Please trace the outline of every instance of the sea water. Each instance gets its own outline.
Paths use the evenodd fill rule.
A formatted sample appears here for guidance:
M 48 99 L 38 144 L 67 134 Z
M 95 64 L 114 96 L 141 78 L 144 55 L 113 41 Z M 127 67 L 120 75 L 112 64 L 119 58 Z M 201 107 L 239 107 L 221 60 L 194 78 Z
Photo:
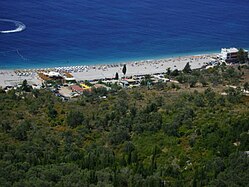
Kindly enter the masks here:
M 13 22 L 1 21 L 1 19 L 6 19 L 16 21 L 25 25 L 26 28 L 20 32 L 0 33 L 0 69 L 9 68 L 31 68 L 95 64 L 121 62 L 136 60 L 175 56 L 190 54 L 217 52 L 223 47 L 238 47 L 249 48 L 249 0 L 210 0 L 206 1 L 200 0 L 128 0 L 123 1 L 119 0 L 44 0 L 40 1 L 28 0 L 0 0 L 0 31 L 7 31 L 16 29 L 17 25 Z

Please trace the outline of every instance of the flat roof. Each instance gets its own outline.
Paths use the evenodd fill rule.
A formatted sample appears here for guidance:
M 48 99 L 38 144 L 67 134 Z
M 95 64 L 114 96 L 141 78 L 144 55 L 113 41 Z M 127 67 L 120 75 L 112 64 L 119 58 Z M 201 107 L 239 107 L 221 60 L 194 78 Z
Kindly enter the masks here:
M 78 91 L 83 92 L 83 90 L 80 86 L 76 85 L 72 85 L 71 88 L 72 89 Z
M 99 88 L 103 87 L 104 88 L 109 88 L 105 85 L 101 84 L 95 84 L 94 86 L 95 88 Z
M 221 51 L 223 53 L 235 53 L 239 51 L 239 49 L 235 48 L 222 48 Z M 244 49 L 243 48 L 244 52 L 248 52 L 248 50 Z
M 237 48 L 223 48 L 222 47 L 221 52 L 231 53 L 235 53 L 239 51 Z

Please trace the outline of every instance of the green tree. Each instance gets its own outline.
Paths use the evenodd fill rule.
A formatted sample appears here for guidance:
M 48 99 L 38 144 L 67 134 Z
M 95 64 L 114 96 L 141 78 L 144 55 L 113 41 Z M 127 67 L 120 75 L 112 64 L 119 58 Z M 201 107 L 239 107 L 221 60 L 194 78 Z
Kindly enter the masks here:
M 182 84 L 183 83 L 187 82 L 188 80 L 188 76 L 184 75 L 185 74 L 181 74 L 177 76 L 176 79 L 178 82 Z
M 241 144 L 240 146 L 240 150 L 244 151 L 248 151 L 249 149 L 249 134 L 247 132 L 243 132 L 240 136 L 240 140 Z
M 67 123 L 70 127 L 74 128 L 78 126 L 83 124 L 84 120 L 84 117 L 82 113 L 78 111 L 70 111 L 68 115 L 67 116 Z
M 190 87 L 195 87 L 195 86 L 197 82 L 197 78 L 195 76 L 191 76 L 189 77 L 188 78 L 188 82 Z
M 175 77 L 176 76 L 180 75 L 179 74 L 179 70 L 178 69 L 174 69 L 176 70 L 172 71 L 170 75 Z
M 197 94 L 196 95 L 194 98 L 194 104 L 198 107 L 204 107 L 205 105 L 204 99 L 201 95 Z
M 123 127 L 114 127 L 111 129 L 111 133 L 109 135 L 109 140 L 111 144 L 118 145 L 118 144 L 122 143 L 127 140 L 127 142 L 130 138 L 129 132 L 127 128 Z
M 247 62 L 248 58 L 247 53 L 243 50 L 245 49 L 240 48 L 237 55 L 237 59 L 239 63 L 243 63 Z
M 237 103 L 240 102 L 242 94 L 241 96 L 241 90 L 239 88 L 235 89 L 231 87 L 229 88 L 226 90 L 225 90 L 227 94 L 227 98 L 229 102 L 233 103 Z
M 244 82 L 244 86 L 243 84 L 245 90 L 248 91 L 249 91 L 249 83 L 247 81 L 245 84 Z
M 144 96 L 143 97 L 142 93 L 137 90 L 134 90 L 133 95 L 134 99 L 138 100 L 142 100 Z
M 200 80 L 199 80 L 203 87 L 205 87 L 209 84 L 208 83 L 204 77 L 202 75 L 200 78 Z
M 171 75 L 171 68 L 170 67 L 165 70 L 167 70 L 166 74 L 169 75 Z
M 118 80 L 119 78 L 119 76 L 117 72 L 116 72 L 115 76 L 115 80 Z
M 28 136 L 28 133 L 27 133 L 30 129 L 31 128 L 31 124 L 27 121 L 24 122 L 16 126 L 12 131 L 12 135 L 17 139 L 23 141 L 27 140 Z
M 239 64 L 238 69 L 240 72 L 241 70 L 241 66 Z
M 122 70 L 122 71 L 125 77 L 127 70 L 126 64 L 125 63 Z
M 249 177 L 248 179 L 249 172 L 249 168 L 248 166 L 249 162 L 248 155 L 243 152 L 239 152 L 237 153 L 232 153 L 227 160 L 226 169 L 218 174 L 217 178 L 212 181 L 211 182 L 210 186 L 248 186 L 249 182 Z
M 189 62 L 185 65 L 185 66 L 183 70 L 184 73 L 191 73 L 192 72 Z
M 30 92 L 31 90 L 30 86 L 28 84 L 26 79 L 25 79 L 22 84 L 21 89 L 26 92 Z
M 49 105 L 48 108 L 48 116 L 53 119 L 54 118 L 56 118 L 57 114 L 57 112 L 52 105 Z

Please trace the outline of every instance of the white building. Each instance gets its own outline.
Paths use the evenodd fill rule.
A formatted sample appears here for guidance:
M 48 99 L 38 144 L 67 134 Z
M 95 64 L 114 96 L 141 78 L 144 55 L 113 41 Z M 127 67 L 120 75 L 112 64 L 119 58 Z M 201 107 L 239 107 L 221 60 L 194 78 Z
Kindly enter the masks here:
M 60 77 L 62 77 L 60 73 L 52 71 L 48 72 L 50 73 L 42 73 L 45 75 L 51 78 Z
M 237 62 L 237 59 L 239 50 L 236 48 L 222 48 L 221 51 L 220 56 L 222 60 L 229 62 Z M 246 53 L 247 59 L 248 57 L 248 51 L 246 50 L 243 51 Z

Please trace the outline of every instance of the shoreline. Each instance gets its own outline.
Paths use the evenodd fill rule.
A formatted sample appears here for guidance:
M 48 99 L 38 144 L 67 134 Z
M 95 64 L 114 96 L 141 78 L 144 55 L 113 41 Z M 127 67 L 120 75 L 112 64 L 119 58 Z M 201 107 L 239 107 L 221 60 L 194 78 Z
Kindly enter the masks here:
M 52 69 L 58 67 L 80 66 L 99 66 L 104 65 L 119 64 L 130 63 L 139 61 L 154 60 L 167 59 L 171 58 L 175 58 L 191 56 L 199 56 L 213 54 L 217 54 L 220 52 L 217 50 L 213 50 L 211 51 L 207 51 L 193 52 L 179 53 L 164 55 L 155 56 L 151 56 L 135 58 L 129 58 L 121 60 L 107 60 L 101 61 L 99 60 L 95 62 L 80 62 L 80 60 L 72 61 L 71 65 L 67 65 L 65 62 L 61 61 L 62 62 L 58 61 L 53 65 L 37 66 L 36 65 L 34 66 L 16 67 L 0 66 L 0 71 L 7 70 L 5 71 L 16 70 L 21 70 L 19 71 L 27 70 L 46 69 Z
M 76 79 L 77 81 L 82 80 L 104 79 L 107 78 L 114 78 L 116 73 L 123 77 L 122 71 L 123 65 L 126 64 L 127 69 L 127 73 L 125 76 L 143 75 L 148 74 L 165 73 L 168 67 L 172 70 L 176 69 L 181 70 L 185 67 L 186 63 L 190 63 L 192 69 L 196 69 L 200 68 L 210 62 L 215 60 L 215 56 L 216 58 L 218 53 L 213 53 L 211 54 L 194 55 L 188 56 L 182 56 L 169 58 L 155 59 L 151 59 L 139 61 L 135 61 L 123 63 L 115 64 L 105 64 L 97 66 L 90 66 L 86 69 L 82 71 L 74 71 L 74 69 L 69 70 Z
M 218 53 L 207 53 L 209 54 L 189 55 L 167 58 L 151 59 L 135 61 L 124 62 L 108 64 L 89 65 L 75 66 L 71 66 L 48 68 L 12 69 L 0 70 L 0 86 L 4 87 L 7 86 L 15 85 L 21 82 L 26 79 L 29 84 L 35 84 L 40 85 L 42 82 L 38 76 L 36 71 L 45 71 L 68 72 L 72 74 L 77 81 L 99 79 L 114 78 L 116 73 L 118 73 L 119 77 L 123 77 L 122 71 L 123 65 L 126 64 L 127 72 L 125 76 L 142 75 L 148 74 L 165 73 L 168 67 L 172 70 L 176 69 L 181 70 L 185 67 L 186 63 L 190 63 L 192 69 L 200 68 L 210 62 L 215 60 Z M 21 73 L 15 73 L 19 71 Z

